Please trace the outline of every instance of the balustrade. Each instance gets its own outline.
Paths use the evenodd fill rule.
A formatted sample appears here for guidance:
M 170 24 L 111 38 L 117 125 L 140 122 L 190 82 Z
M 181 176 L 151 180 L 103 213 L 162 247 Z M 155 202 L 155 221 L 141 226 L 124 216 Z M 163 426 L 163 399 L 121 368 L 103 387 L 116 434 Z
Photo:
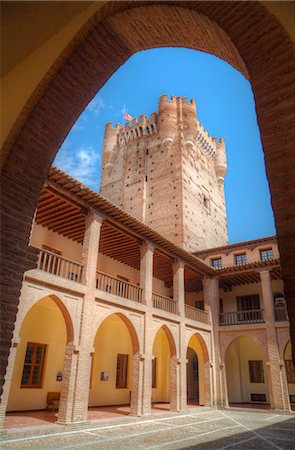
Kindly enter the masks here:
M 185 305 L 185 316 L 190 319 L 204 323 L 210 324 L 209 323 L 209 316 L 207 312 L 207 311 L 202 310 L 191 306 L 189 305 Z
M 152 295 L 153 307 L 159 309 L 172 313 L 176 314 L 177 312 L 177 302 L 174 300 L 168 297 L 153 293 Z
M 37 268 L 48 273 L 70 280 L 76 282 L 81 283 L 82 281 L 83 266 L 82 264 L 63 257 L 52 252 L 46 250 L 40 249 L 40 252 L 38 256 Z
M 263 310 L 259 309 L 261 310 L 256 310 L 236 311 L 232 312 L 220 313 L 220 322 L 219 322 L 221 326 L 235 325 L 240 324 L 245 324 L 260 323 L 264 322 Z
M 96 279 L 96 288 L 103 291 L 110 293 L 114 295 L 140 303 L 142 303 L 142 294 L 143 290 L 139 287 L 126 281 L 111 276 L 102 272 L 97 272 Z

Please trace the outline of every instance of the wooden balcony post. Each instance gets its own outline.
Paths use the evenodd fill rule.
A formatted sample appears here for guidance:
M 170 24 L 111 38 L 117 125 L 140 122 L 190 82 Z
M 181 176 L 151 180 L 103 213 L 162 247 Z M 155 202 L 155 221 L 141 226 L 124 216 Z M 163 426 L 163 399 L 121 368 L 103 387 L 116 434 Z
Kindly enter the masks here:
M 149 242 L 145 242 L 141 245 L 140 252 L 141 256 L 140 265 L 140 286 L 143 290 L 143 302 L 152 309 L 152 299 L 153 277 L 153 263 L 154 249 L 153 245 Z
M 97 263 L 99 248 L 100 232 L 103 218 L 95 212 L 91 211 L 85 218 L 85 231 L 83 243 L 82 257 L 82 261 L 84 266 L 83 277 L 83 281 L 87 286 L 91 288 L 95 288 L 96 280 L 96 275 Z
M 280 361 L 279 350 L 275 325 L 274 306 L 271 279 L 271 275 L 269 270 L 261 270 L 260 273 L 261 285 L 264 309 L 264 315 L 266 326 L 266 339 L 268 351 L 268 361 L 267 365 L 269 384 L 269 390 L 271 407 L 275 409 L 289 411 L 290 409 L 288 390 L 288 386 L 286 382 L 286 377 L 284 373 L 285 367 Z
M 178 308 L 178 312 L 183 318 L 185 315 L 185 309 L 184 305 L 185 301 L 184 294 L 184 265 L 183 261 L 179 260 L 177 260 L 173 262 L 173 299 L 177 302 Z

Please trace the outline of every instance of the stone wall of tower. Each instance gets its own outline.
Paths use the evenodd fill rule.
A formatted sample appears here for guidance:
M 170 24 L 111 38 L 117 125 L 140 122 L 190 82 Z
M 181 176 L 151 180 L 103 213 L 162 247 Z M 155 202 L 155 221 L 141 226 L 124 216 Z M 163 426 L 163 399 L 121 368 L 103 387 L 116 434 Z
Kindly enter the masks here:
M 158 114 L 153 113 L 149 119 L 143 114 L 138 122 L 136 118 L 123 129 L 119 124 L 114 129 L 110 123 L 106 125 L 103 149 L 103 166 L 101 182 L 101 193 L 115 203 L 137 218 L 158 231 L 172 241 L 188 250 L 193 251 L 228 244 L 223 182 L 227 170 L 225 147 L 223 140 L 218 143 L 216 139 L 211 137 L 197 120 L 195 101 L 173 96 L 169 100 L 165 94 L 159 100 Z

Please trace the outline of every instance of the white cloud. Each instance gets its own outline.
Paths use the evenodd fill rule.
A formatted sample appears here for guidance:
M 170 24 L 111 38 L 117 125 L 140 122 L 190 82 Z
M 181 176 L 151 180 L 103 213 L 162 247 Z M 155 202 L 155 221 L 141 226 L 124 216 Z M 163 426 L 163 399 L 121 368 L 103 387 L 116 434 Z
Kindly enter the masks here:
M 72 128 L 73 129 L 71 130 L 76 132 L 81 131 L 85 129 L 85 126 L 84 125 L 80 125 L 77 121 Z
M 86 108 L 86 112 L 87 111 L 93 112 L 95 115 L 99 115 L 102 109 L 105 108 L 105 104 L 102 98 L 98 96 L 96 96 L 88 105 Z
M 100 156 L 99 151 L 93 148 L 92 146 L 76 148 L 77 149 L 69 148 L 65 148 L 62 146 L 54 162 L 54 164 L 87 186 L 94 190 L 97 190 L 99 185 L 99 178 Z

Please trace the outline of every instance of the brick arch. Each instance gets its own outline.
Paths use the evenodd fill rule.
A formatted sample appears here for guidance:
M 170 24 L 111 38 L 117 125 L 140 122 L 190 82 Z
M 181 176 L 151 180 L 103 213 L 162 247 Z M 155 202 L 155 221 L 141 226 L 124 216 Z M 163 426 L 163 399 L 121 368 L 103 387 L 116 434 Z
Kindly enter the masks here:
M 20 312 L 22 313 L 20 318 L 18 320 L 18 332 L 19 332 L 26 317 L 30 310 L 36 306 L 39 302 L 47 298 L 51 299 L 56 305 L 61 313 L 63 317 L 67 333 L 67 339 L 66 344 L 74 342 L 74 329 L 72 319 L 70 313 L 67 308 L 63 301 L 57 295 L 53 294 L 46 294 L 41 297 L 36 299 L 31 303 L 26 305 Z
M 284 362 L 285 359 L 285 355 L 288 344 L 291 343 L 292 346 L 292 344 L 290 338 L 287 340 L 288 341 L 284 343 L 283 349 L 283 353 L 282 358 Z
M 148 8 L 154 8 L 152 15 L 147 16 L 145 3 L 131 2 L 114 2 L 92 18 L 79 35 L 72 41 L 40 84 L 28 102 L 11 132 L 5 146 L 9 153 L 2 174 L 2 202 L 3 206 L 2 227 L 2 265 L 5 269 L 2 297 L 3 313 L 7 312 L 6 339 L 2 347 L 2 358 L 7 360 L 17 308 L 23 273 L 36 264 L 36 251 L 28 247 L 31 224 L 41 189 L 52 161 L 70 128 L 89 101 L 117 68 L 135 52 L 147 48 L 176 45 L 210 52 L 224 59 L 250 77 L 256 101 L 256 106 L 277 228 L 285 290 L 293 343 L 295 338 L 295 306 L 294 259 L 291 254 L 294 241 L 292 215 L 295 193 L 292 178 L 295 168 L 295 158 L 293 150 L 295 127 L 291 126 L 294 98 L 295 50 L 291 39 L 276 19 L 258 2 L 214 2 L 178 2 L 182 8 L 177 8 L 177 2 L 163 2 L 154 6 L 149 1 Z M 121 18 L 132 13 L 137 18 L 130 31 Z M 6 364 L 2 364 L 1 388 Z M 204 14 L 202 31 L 201 19 L 193 15 Z M 179 41 L 176 36 L 175 29 L 179 29 Z M 168 28 L 166 20 L 167 14 L 170 19 Z M 10 288 L 12 278 L 14 282 L 14 289 Z M 14 248 L 21 250 L 16 256 Z
M 196 332 L 193 332 L 189 337 L 187 341 L 187 348 L 189 345 L 189 343 L 191 339 L 195 336 L 198 340 L 201 346 L 202 352 L 203 352 L 204 360 L 205 362 L 209 361 L 209 354 L 207 345 L 203 337 L 200 333 Z
M 253 339 L 262 349 L 265 355 L 266 361 L 268 361 L 268 353 L 267 349 L 266 344 L 255 332 L 251 333 L 246 333 L 243 332 L 231 337 L 228 341 L 226 346 L 224 348 L 222 345 L 222 352 L 221 357 L 222 355 L 222 361 L 225 361 L 226 355 L 228 350 L 233 343 L 233 342 L 242 337 L 249 337 Z
M 171 331 L 167 325 L 166 324 L 161 326 L 156 330 L 156 331 L 153 337 L 153 344 L 158 333 L 161 329 L 163 330 L 167 338 L 169 346 L 170 354 L 170 358 L 172 358 L 176 357 L 177 352 L 174 338 Z
M 99 329 L 103 322 L 109 318 L 114 315 L 119 317 L 125 325 L 127 328 L 129 332 L 132 344 L 133 354 L 138 354 L 140 349 L 138 336 L 134 326 L 130 320 L 127 316 L 120 312 L 115 312 L 110 314 L 103 318 L 103 319 L 99 324 L 95 332 L 94 340 L 95 340 L 98 329 Z
M 58 296 L 54 295 L 49 295 L 49 299 L 50 297 L 58 307 L 62 314 L 65 322 L 67 333 L 67 344 L 68 344 L 74 341 L 74 332 L 72 320 L 70 316 L 70 314 L 63 302 L 60 300 Z

